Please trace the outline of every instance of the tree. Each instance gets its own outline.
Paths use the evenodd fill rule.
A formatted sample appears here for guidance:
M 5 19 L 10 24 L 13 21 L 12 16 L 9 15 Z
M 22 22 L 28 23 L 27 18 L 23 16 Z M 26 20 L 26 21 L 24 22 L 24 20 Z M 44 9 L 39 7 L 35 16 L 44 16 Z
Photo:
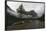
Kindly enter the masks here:
M 32 17 L 36 17 L 37 15 L 37 13 L 33 10 L 29 12 L 29 15 L 32 15 Z
M 25 11 L 22 4 L 18 7 L 20 8 L 17 8 L 17 12 L 21 14 L 24 14 L 25 12 Z
M 45 20 L 45 14 L 43 14 L 39 19 L 44 22 Z
M 36 17 L 37 15 L 37 13 L 33 10 L 29 12 L 26 12 L 25 9 L 24 10 L 22 3 L 19 7 L 18 9 L 17 7 L 17 12 L 21 14 L 19 15 L 22 16 L 22 14 L 27 15 L 32 15 L 32 17 Z

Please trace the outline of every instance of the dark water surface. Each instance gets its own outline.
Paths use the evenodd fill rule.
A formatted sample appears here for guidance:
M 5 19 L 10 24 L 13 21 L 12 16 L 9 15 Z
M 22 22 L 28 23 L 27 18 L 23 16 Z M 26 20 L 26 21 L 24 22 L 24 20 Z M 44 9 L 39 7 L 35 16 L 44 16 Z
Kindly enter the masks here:
M 14 30 L 18 29 L 16 30 L 21 29 L 35 29 L 36 27 L 36 29 L 40 28 L 44 28 L 44 24 L 45 25 L 43 21 L 37 20 L 24 20 L 16 22 L 11 25 L 7 27 L 7 30 Z

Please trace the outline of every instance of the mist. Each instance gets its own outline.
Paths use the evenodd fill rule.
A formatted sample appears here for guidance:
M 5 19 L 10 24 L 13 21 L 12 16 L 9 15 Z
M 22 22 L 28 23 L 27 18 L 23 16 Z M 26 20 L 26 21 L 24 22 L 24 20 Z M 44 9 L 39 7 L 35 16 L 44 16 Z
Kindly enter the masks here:
M 19 16 L 16 9 L 22 4 L 23 4 L 23 6 L 25 10 L 25 11 L 29 12 L 29 11 L 33 10 L 37 13 L 38 17 L 41 17 L 44 13 L 44 4 L 42 3 L 33 3 L 21 2 L 17 2 L 7 1 L 7 5 L 14 11 L 16 12 L 13 12 L 9 10 L 6 10 L 13 15 L 17 16 L 18 17 Z M 25 17 L 25 16 L 24 15 L 24 17 Z M 26 17 L 27 17 L 27 16 L 26 15 Z

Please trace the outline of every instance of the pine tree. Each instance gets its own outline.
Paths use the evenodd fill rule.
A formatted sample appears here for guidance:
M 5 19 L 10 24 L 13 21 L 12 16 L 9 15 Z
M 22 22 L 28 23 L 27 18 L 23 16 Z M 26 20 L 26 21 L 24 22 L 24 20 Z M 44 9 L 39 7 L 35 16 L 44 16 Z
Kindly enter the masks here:
M 17 8 L 17 13 L 19 13 L 19 15 L 21 18 L 23 13 L 24 15 L 25 11 L 22 4 L 18 7 L 20 8 Z
M 22 4 L 21 4 L 17 10 L 18 13 L 23 14 L 24 14 L 25 11 Z

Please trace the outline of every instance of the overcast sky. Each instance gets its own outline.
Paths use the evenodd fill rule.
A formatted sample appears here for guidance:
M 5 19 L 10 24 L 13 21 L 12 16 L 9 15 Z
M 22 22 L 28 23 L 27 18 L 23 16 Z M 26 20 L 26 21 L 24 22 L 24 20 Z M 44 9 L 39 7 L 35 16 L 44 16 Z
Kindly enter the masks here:
M 25 11 L 35 10 L 35 11 L 38 15 L 38 17 L 41 17 L 44 12 L 44 4 L 42 3 L 32 3 L 20 2 L 14 2 L 10 1 L 12 2 L 8 1 L 7 0 L 7 5 L 13 10 L 16 12 L 16 9 L 22 4 L 23 4 Z

